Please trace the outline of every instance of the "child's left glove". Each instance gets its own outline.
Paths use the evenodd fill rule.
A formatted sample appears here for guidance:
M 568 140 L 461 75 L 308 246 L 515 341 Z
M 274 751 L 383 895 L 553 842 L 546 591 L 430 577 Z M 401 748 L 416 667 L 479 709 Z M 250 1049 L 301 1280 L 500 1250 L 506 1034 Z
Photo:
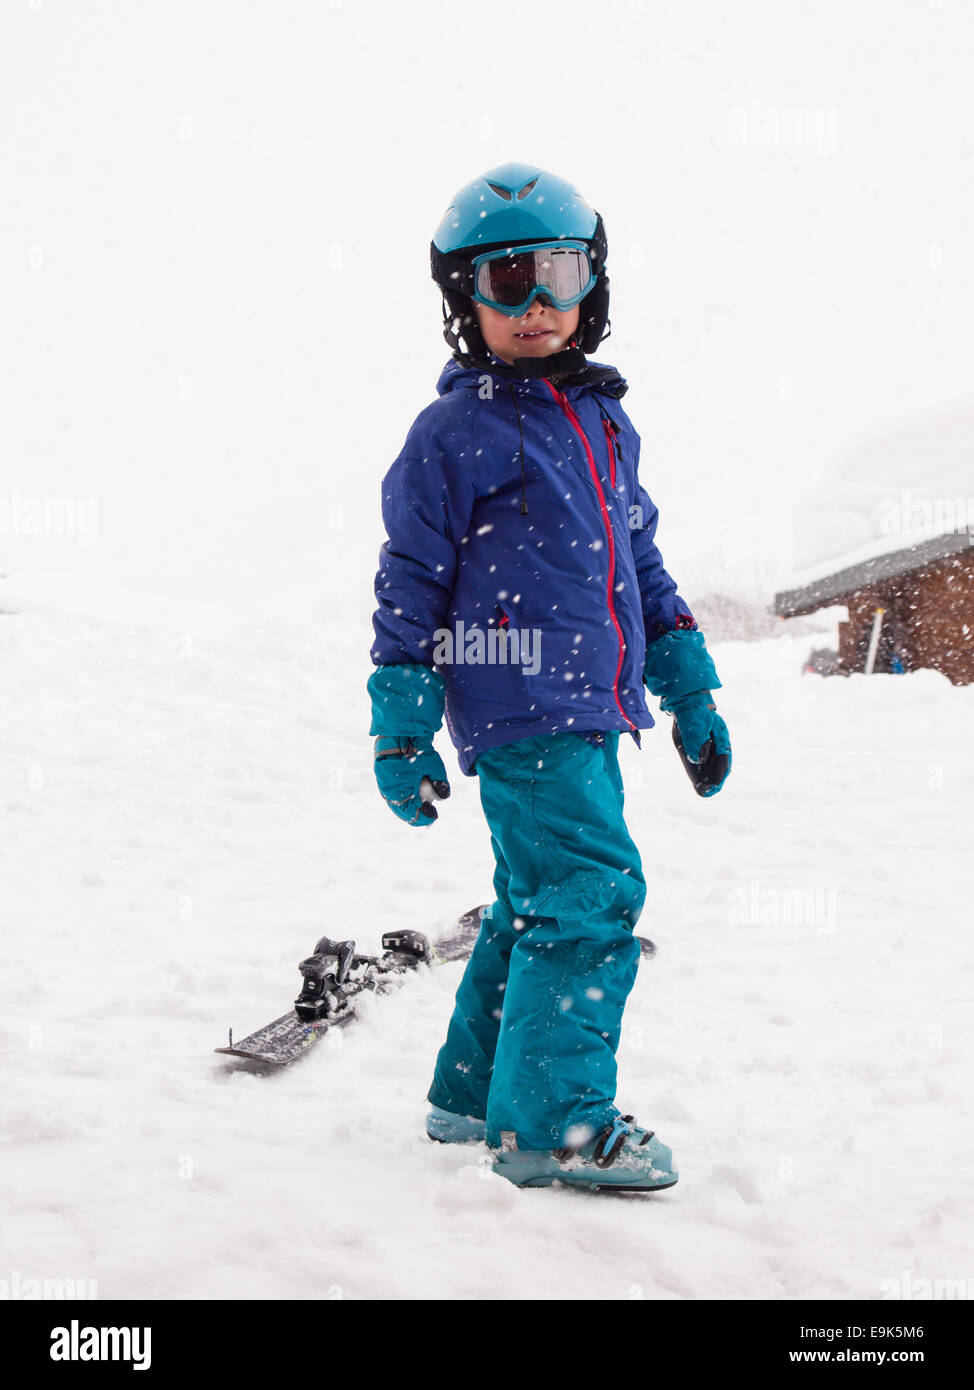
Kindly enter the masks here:
M 674 716 L 673 740 L 695 789 L 700 796 L 711 796 L 720 790 L 731 768 L 731 747 L 726 722 L 717 714 L 711 691 L 697 691 L 677 699 L 662 701 L 661 708 Z
M 684 627 L 667 633 L 648 646 L 644 676 L 651 693 L 661 699 L 661 709 L 674 716 L 673 739 L 695 790 L 702 796 L 711 796 L 719 791 L 731 770 L 732 756 L 729 734 L 725 722 L 717 713 L 711 690 L 721 685 L 700 629 Z
M 429 667 L 418 665 L 388 665 L 377 668 L 367 683 L 372 702 L 371 735 L 377 735 L 374 747 L 374 769 L 380 793 L 396 815 L 410 824 L 425 828 L 438 818 L 432 801 L 449 798 L 450 788 L 444 764 L 433 746 L 432 736 L 440 728 L 445 699 L 442 677 Z

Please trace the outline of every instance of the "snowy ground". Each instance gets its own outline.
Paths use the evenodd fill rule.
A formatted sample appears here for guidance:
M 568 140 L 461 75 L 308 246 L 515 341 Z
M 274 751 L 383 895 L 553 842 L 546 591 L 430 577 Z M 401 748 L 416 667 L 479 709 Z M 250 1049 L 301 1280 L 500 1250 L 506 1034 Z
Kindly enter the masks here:
M 96 1280 L 100 1298 L 880 1298 L 909 1278 L 971 1279 L 972 1116 L 969 1084 L 974 978 L 970 957 L 969 748 L 974 695 L 934 674 L 825 680 L 799 674 L 807 640 L 724 645 L 715 651 L 735 753 L 734 775 L 718 799 L 695 799 L 663 727 L 626 755 L 629 815 L 652 885 L 642 928 L 660 944 L 632 994 L 622 1040 L 620 1100 L 673 1146 L 682 1174 L 677 1188 L 651 1198 L 517 1190 L 485 1171 L 482 1149 L 434 1147 L 423 1137 L 424 1096 L 461 967 L 443 967 L 367 1008 L 336 1051 L 324 1044 L 289 1072 L 268 1078 L 231 1070 L 210 1049 L 274 1017 L 294 994 L 297 962 L 324 930 L 373 947 L 392 921 L 436 932 L 488 892 L 490 853 L 473 780 L 453 777 L 454 795 L 432 832 L 415 833 L 390 816 L 373 788 L 365 691 L 369 629 L 329 622 L 328 609 L 244 621 L 201 606 L 109 604 L 104 596 L 0 615 L 0 830 L 3 908 L 0 1134 L 0 1272 Z M 0 609 L 23 605 L 11 582 L 0 587 Z

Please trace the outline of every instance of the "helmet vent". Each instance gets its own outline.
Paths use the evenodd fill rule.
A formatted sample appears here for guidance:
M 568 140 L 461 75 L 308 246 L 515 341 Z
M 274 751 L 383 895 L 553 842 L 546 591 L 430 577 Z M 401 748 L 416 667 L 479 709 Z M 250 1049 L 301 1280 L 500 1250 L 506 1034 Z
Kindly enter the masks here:
M 528 196 L 533 191 L 538 181 L 536 177 L 523 186 L 517 193 L 517 199 L 521 200 Z
M 495 183 L 489 183 L 488 185 L 495 193 L 506 201 L 511 201 L 513 196 L 511 191 Z

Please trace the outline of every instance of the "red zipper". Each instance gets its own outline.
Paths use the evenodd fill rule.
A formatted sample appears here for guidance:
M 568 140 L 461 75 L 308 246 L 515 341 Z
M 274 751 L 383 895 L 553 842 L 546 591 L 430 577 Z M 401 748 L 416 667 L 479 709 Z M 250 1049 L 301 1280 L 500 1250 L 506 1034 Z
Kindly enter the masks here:
M 620 699 L 618 685 L 626 649 L 626 644 L 615 610 L 613 594 L 615 570 L 615 549 L 614 536 L 602 486 L 589 441 L 576 414 L 563 393 L 559 391 L 547 379 L 543 378 L 562 410 L 573 426 L 582 441 L 599 502 L 602 519 L 608 543 L 609 567 L 607 594 L 608 608 L 619 644 L 619 658 L 613 685 L 613 693 L 620 712 L 630 728 L 635 731 L 636 726 L 626 713 Z M 611 482 L 614 488 L 615 457 L 614 450 L 610 449 Z M 608 426 L 605 433 L 609 439 Z

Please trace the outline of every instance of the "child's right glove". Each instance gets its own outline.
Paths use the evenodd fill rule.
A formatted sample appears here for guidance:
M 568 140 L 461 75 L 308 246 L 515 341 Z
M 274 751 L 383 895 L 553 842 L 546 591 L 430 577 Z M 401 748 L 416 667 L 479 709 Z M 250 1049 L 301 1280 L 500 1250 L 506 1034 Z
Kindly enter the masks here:
M 450 788 L 443 762 L 433 746 L 432 737 L 441 725 L 445 698 L 442 677 L 431 668 L 420 665 L 387 665 L 378 667 L 369 680 L 368 688 L 372 701 L 371 735 L 377 735 L 374 750 L 374 769 L 380 793 L 397 816 L 412 825 L 425 828 L 437 820 L 437 811 L 431 801 L 449 798 Z
M 674 716 L 673 740 L 695 789 L 700 796 L 711 796 L 719 791 L 731 770 L 732 756 L 727 725 L 717 713 L 711 691 L 721 685 L 701 632 L 696 628 L 682 627 L 665 634 L 648 646 L 643 677 L 652 694 L 661 699 L 661 710 Z

